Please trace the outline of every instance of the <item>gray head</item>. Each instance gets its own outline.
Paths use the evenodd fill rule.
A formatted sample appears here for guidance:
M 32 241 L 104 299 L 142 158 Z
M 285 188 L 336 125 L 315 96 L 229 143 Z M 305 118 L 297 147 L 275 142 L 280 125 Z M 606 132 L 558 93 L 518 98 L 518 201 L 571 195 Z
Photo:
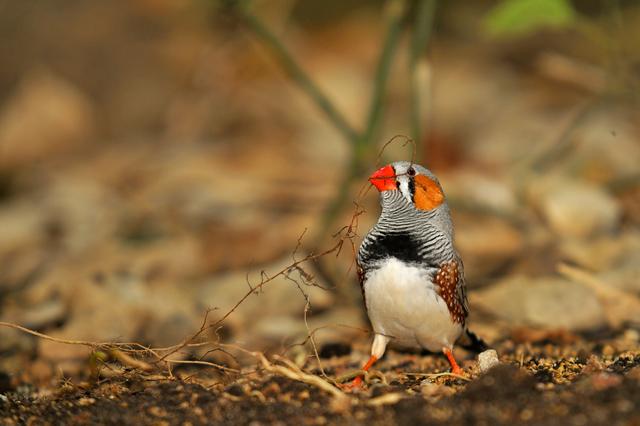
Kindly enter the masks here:
M 412 228 L 419 230 L 428 228 L 436 229 L 453 239 L 453 227 L 448 206 L 441 186 L 438 180 L 431 171 L 419 165 L 405 161 L 399 161 L 390 164 L 376 171 L 368 180 L 380 191 L 382 208 L 382 212 L 378 223 L 392 223 L 394 227 Z
M 387 191 L 397 191 L 410 203 L 414 205 L 417 210 L 430 211 L 436 209 L 445 203 L 445 197 L 441 186 L 438 180 L 431 171 L 417 164 L 405 161 L 398 161 L 383 167 L 370 176 L 369 180 L 380 192 L 382 196 Z

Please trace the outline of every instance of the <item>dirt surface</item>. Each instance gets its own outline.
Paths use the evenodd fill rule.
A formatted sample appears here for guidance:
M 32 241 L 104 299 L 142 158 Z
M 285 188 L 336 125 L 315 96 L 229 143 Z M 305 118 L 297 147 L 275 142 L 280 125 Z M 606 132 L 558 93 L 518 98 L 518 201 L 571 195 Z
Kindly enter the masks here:
M 263 371 L 240 377 L 226 377 L 218 381 L 206 381 L 206 372 L 194 370 L 180 375 L 182 379 L 163 379 L 157 376 L 146 376 L 130 370 L 119 376 L 86 382 L 64 382 L 53 393 L 43 394 L 29 386 L 18 386 L 0 394 L 1 425 L 28 424 L 32 425 L 59 424 L 163 424 L 178 425 L 219 423 L 224 424 L 447 424 L 497 424 L 582 425 L 591 424 L 623 425 L 640 423 L 640 352 L 618 350 L 638 332 L 631 329 L 602 343 L 594 343 L 584 339 L 568 344 L 559 344 L 548 341 L 535 344 L 516 344 L 510 339 L 499 344 L 501 364 L 481 374 L 471 354 L 463 361 L 468 380 L 444 375 L 419 375 L 410 372 L 446 371 L 446 362 L 439 355 L 390 352 L 367 379 L 368 383 L 364 388 L 334 397 L 315 386 Z M 358 368 L 349 354 L 322 360 L 325 371 L 329 376 Z

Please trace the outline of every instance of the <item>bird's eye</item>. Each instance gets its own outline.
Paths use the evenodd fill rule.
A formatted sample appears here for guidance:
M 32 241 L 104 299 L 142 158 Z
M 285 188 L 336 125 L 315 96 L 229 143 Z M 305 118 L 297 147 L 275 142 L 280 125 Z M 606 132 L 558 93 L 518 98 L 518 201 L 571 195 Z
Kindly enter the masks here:
M 407 174 L 410 176 L 415 176 L 416 173 L 413 167 L 411 167 L 407 170 Z

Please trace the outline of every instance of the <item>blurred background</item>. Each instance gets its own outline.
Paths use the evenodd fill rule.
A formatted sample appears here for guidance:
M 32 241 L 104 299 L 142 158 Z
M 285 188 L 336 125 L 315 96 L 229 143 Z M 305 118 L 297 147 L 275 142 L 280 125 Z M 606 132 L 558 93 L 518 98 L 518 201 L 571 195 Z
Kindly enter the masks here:
M 149 0 L 118 2 L 83 0 L 23 2 L 1 0 L 0 11 L 0 321 L 14 322 L 59 338 L 98 341 L 134 341 L 153 346 L 176 345 L 199 328 L 207 309 L 215 308 L 209 319 L 219 318 L 266 276 L 274 276 L 297 259 L 335 246 L 334 234 L 352 221 L 355 201 L 367 211 L 358 217 L 357 235 L 363 236 L 377 218 L 377 192 L 366 190 L 366 177 L 385 162 L 413 158 L 439 175 L 453 211 L 458 247 L 464 259 L 475 330 L 490 342 L 623 332 L 622 346 L 638 347 L 640 316 L 640 6 L 637 1 L 553 0 L 412 1 L 408 0 L 307 2 L 287 0 L 241 2 Z M 340 253 L 324 257 L 278 278 L 250 297 L 210 337 L 252 348 L 286 349 L 308 335 L 303 315 L 309 298 L 308 327 L 322 329 L 315 334 L 320 351 L 348 353 L 354 341 L 365 355 L 370 337 L 353 265 L 353 252 L 348 239 Z M 55 344 L 3 327 L 0 331 L 0 371 L 37 383 L 86 369 L 89 350 L 83 347 Z M 383 144 L 400 134 L 381 154 Z

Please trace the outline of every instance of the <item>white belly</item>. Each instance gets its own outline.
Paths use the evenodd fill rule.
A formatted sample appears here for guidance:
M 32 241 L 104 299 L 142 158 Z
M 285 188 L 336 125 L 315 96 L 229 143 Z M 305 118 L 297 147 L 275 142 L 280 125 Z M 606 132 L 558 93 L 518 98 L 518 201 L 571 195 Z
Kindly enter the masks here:
M 437 294 L 431 280 L 428 271 L 407 265 L 394 258 L 384 261 L 384 265 L 369 274 L 364 286 L 368 314 L 375 333 L 387 336 L 390 341 L 401 345 L 422 347 L 431 351 L 439 351 L 445 348 L 451 348 L 462 332 L 462 325 L 453 322 L 445 301 Z

